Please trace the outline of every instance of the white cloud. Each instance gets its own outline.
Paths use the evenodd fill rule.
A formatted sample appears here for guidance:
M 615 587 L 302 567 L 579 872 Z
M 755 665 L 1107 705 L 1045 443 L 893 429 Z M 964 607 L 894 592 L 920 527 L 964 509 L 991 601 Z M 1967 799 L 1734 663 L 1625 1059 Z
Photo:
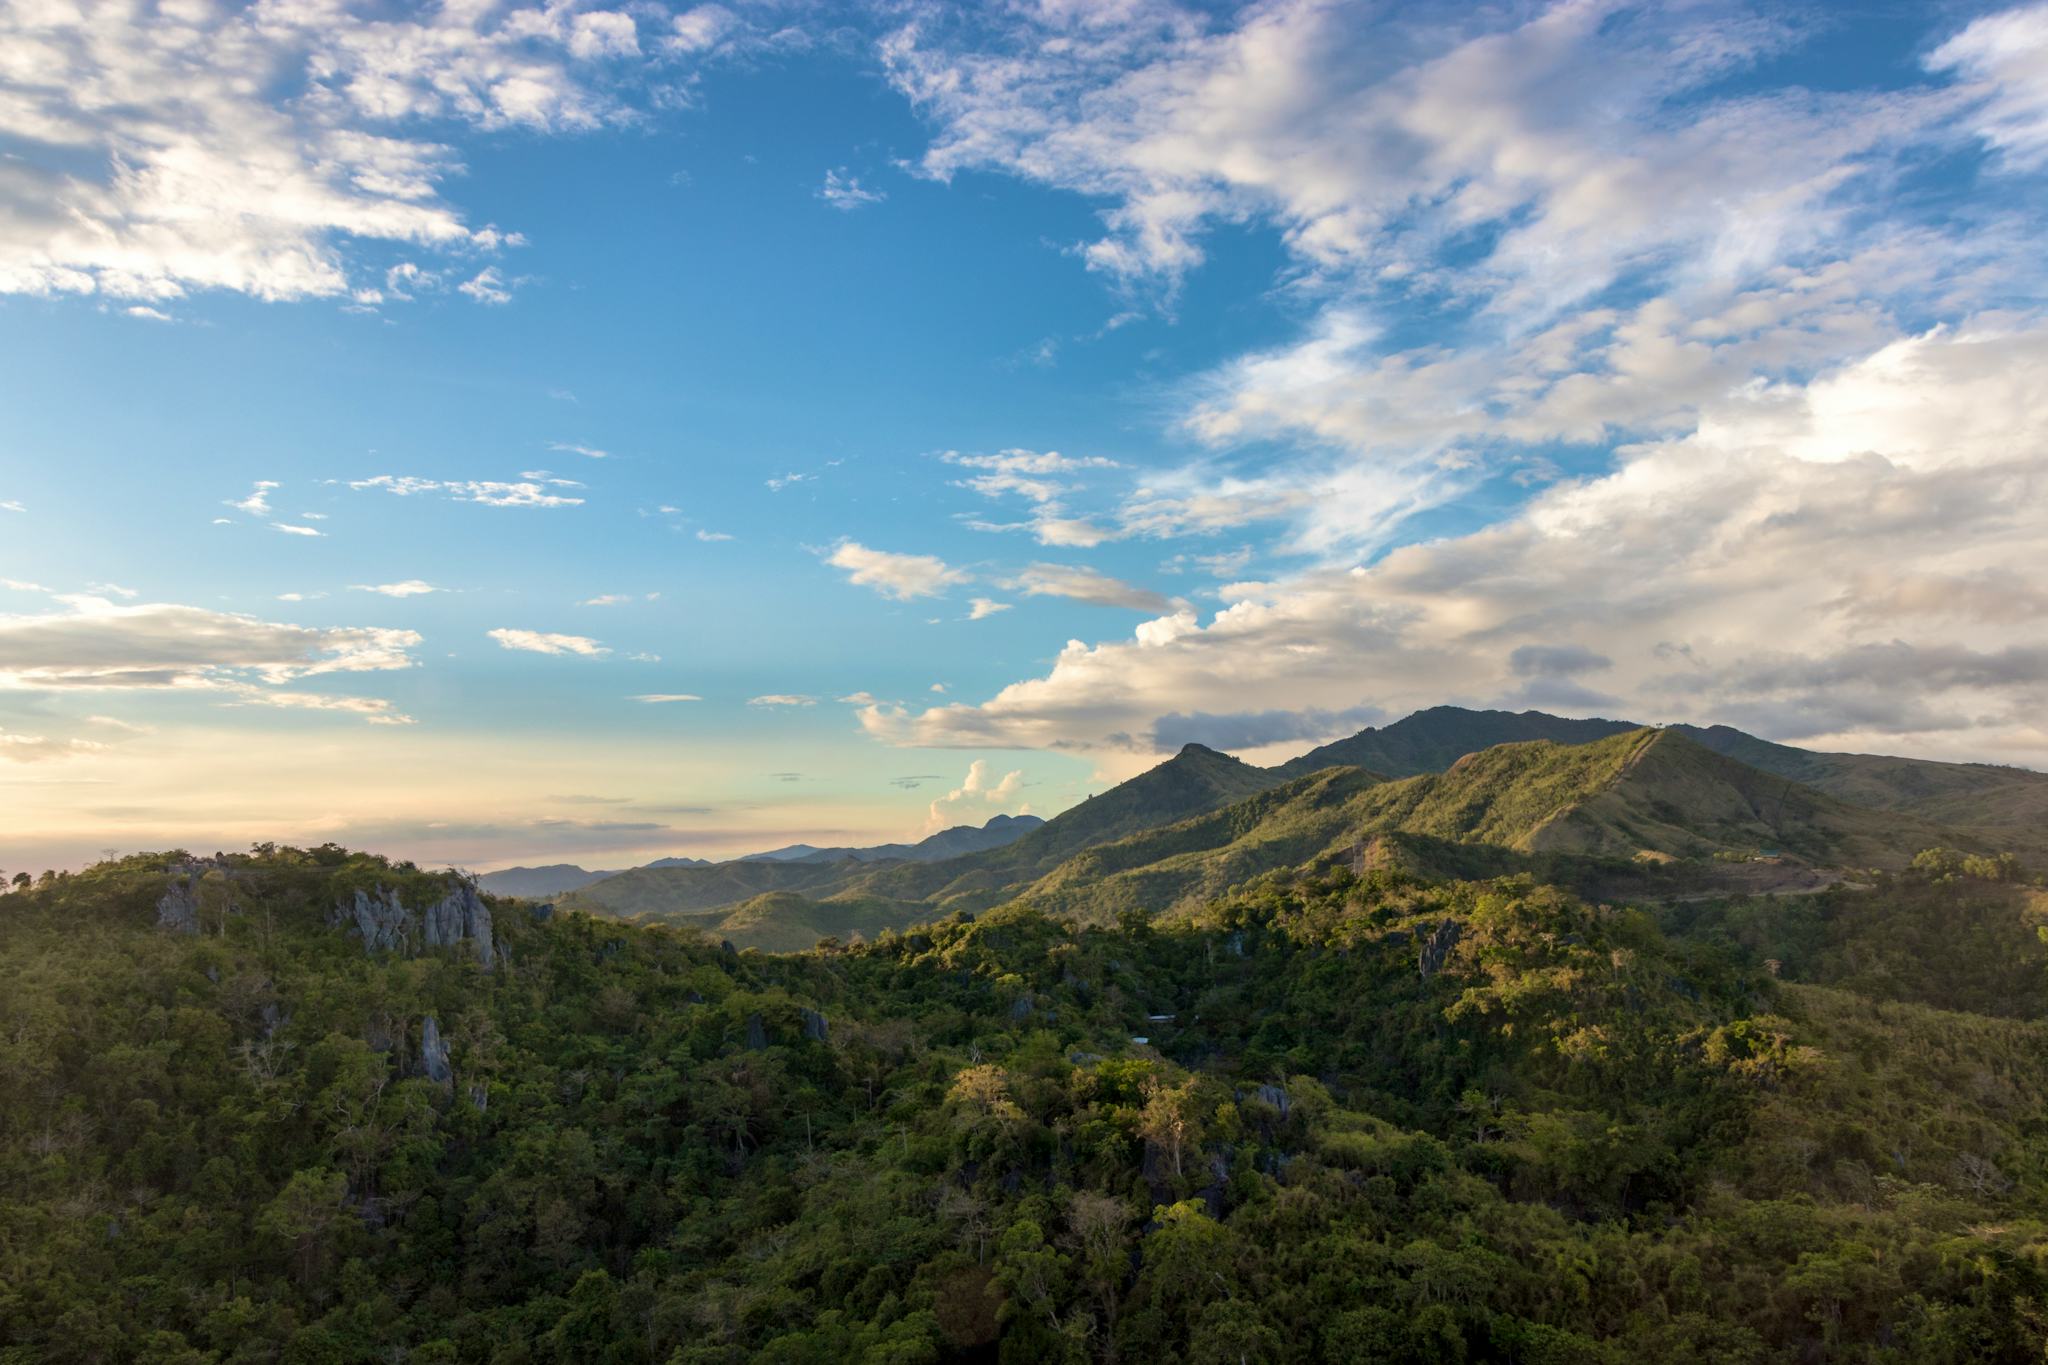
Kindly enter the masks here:
M 1023 770 L 1010 770 L 999 779 L 991 780 L 991 772 L 986 760 L 975 759 L 961 784 L 929 805 L 926 829 L 932 831 L 963 823 L 982 824 L 995 813 L 1024 813 L 1029 805 L 1021 805 L 1013 812 L 1006 810 L 1015 800 L 1023 785 Z
M 969 620 L 981 620 L 1012 608 L 1012 604 L 983 597 L 977 597 L 970 600 Z
M 262 298 L 407 296 L 432 275 L 409 263 L 386 274 L 382 292 L 355 283 L 345 241 L 390 243 L 461 255 L 518 245 L 519 234 L 471 225 L 440 193 L 461 167 L 452 148 L 407 134 L 408 127 L 516 128 L 530 134 L 576 132 L 635 118 L 616 92 L 647 61 L 634 12 L 535 4 L 395 10 L 356 2 L 133 6 L 87 0 L 74 6 L 13 6 L 0 11 L 0 52 L 7 53 L 7 96 L 0 113 L 15 151 L 0 174 L 0 292 L 103 294 L 145 308 L 199 289 L 231 290 Z M 736 35 L 696 51 L 705 55 L 739 40 Z M 686 50 L 667 45 L 664 61 L 678 61 Z
M 270 524 L 273 529 L 283 533 L 304 537 L 320 538 L 324 536 L 324 532 L 312 527 L 279 522 L 274 522 Z
M 157 308 L 147 305 L 134 305 L 123 310 L 127 316 L 143 320 L 168 323 L 174 321 L 171 315 Z
M 609 451 L 582 444 L 568 443 L 553 443 L 548 447 L 551 451 L 577 454 L 588 458 L 601 460 L 609 457 Z
M 608 606 L 624 604 L 635 600 L 631 594 L 605 594 L 581 601 L 579 605 L 588 607 L 595 606 Z
M 1205 623 L 1187 608 L 1141 624 L 1129 640 L 1068 644 L 1045 676 L 1014 683 L 980 705 L 866 708 L 862 724 L 893 743 L 1092 749 L 1141 765 L 1173 724 L 1230 722 L 1259 698 L 1259 730 L 1280 734 L 1279 712 L 1300 714 L 1300 738 L 1369 704 L 1392 714 L 1448 700 L 1660 720 L 1719 721 L 1822 747 L 2029 761 L 2048 757 L 2048 650 L 2039 643 L 2048 605 L 2048 510 L 2039 471 L 2048 442 L 2048 400 L 2035 380 L 2048 364 L 2048 328 L 1992 320 L 1897 341 L 1802 384 L 1753 385 L 1706 404 L 1693 431 L 1628 448 L 1611 474 L 1552 486 L 1519 512 L 1476 532 L 1398 548 L 1368 567 L 1322 567 L 1273 582 L 1226 585 L 1226 606 Z
M 822 185 L 815 196 L 835 209 L 849 212 L 864 206 L 884 201 L 887 197 L 885 192 L 864 188 L 858 178 L 851 175 L 843 167 L 827 171 Z
M 549 485 L 582 487 L 572 481 L 549 480 L 545 482 L 529 479 L 520 482 L 440 480 L 386 474 L 350 481 L 349 487 L 356 490 L 383 490 L 399 496 L 438 492 L 456 500 L 497 507 L 531 507 L 544 508 L 581 506 L 583 498 L 550 492 Z
M 827 558 L 827 563 L 846 572 L 850 583 L 871 588 L 885 596 L 904 601 L 941 594 L 949 587 L 971 581 L 971 575 L 948 566 L 939 558 L 927 555 L 901 554 L 871 549 L 850 540 L 839 542 Z
M 414 579 L 379 585 L 350 585 L 352 590 L 376 593 L 390 597 L 403 598 L 446 591 L 422 580 Z
M 507 650 L 554 655 L 572 654 L 587 657 L 599 657 L 611 651 L 593 639 L 574 635 L 538 632 L 524 629 L 498 628 L 485 633 Z
M 750 698 L 747 704 L 751 706 L 764 707 L 810 707 L 817 703 L 817 697 L 801 694 L 765 694 Z
M 663 694 L 643 694 L 630 697 L 629 700 L 645 704 L 664 704 L 702 701 L 703 697 L 693 694 L 665 693 Z
M 787 487 L 798 483 L 815 480 L 815 475 L 792 472 L 781 476 L 772 476 L 765 481 L 765 486 L 769 488 L 771 492 L 778 492 Z
M 416 632 L 366 627 L 308 628 L 182 605 L 149 603 L 120 606 L 98 597 L 68 597 L 63 612 L 0 616 L 0 687 L 27 689 L 166 689 L 219 690 L 279 684 L 334 673 L 404 669 L 414 665 L 409 651 L 421 642 Z
M 2048 156 L 2048 5 L 2037 4 L 1979 17 L 1932 53 L 1927 62 L 1930 70 L 1954 73 L 1978 102 L 1971 116 L 1976 131 L 1994 146 L 2000 148 L 2015 168 L 2032 169 Z
M 735 538 L 729 534 L 700 529 L 694 533 L 697 540 L 708 543 L 714 543 L 731 541 Z
M 270 492 L 281 486 L 277 481 L 261 480 L 254 483 L 251 493 L 242 500 L 227 500 L 224 504 L 255 516 L 266 517 L 272 514 L 272 508 L 268 499 Z
M 1057 596 L 1096 605 L 1120 607 L 1146 611 L 1164 611 L 1170 604 L 1164 596 L 1083 567 L 1038 563 L 1030 566 L 1008 583 L 1012 588 L 1034 596 Z
M 511 289 L 496 266 L 484 268 L 471 279 L 457 286 L 459 292 L 481 304 L 494 305 L 508 304 L 512 299 Z
M 25 504 L 14 499 L 0 500 L 0 510 L 17 513 L 23 513 L 27 510 Z

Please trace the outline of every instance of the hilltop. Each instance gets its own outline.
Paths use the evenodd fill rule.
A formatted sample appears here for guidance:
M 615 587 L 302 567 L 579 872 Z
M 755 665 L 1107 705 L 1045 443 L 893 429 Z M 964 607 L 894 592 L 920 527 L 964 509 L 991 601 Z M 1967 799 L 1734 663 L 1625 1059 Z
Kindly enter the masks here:
M 1345 863 L 1272 871 L 1166 919 L 1083 926 L 1018 905 L 790 955 L 736 952 L 708 937 L 480 896 L 464 878 L 328 846 L 230 855 L 140 854 L 0 897 L 0 1306 L 0 1355 L 34 1361 L 513 1360 L 715 1365 L 733 1361 L 1354 1360 L 2025 1362 L 2047 1350 L 2038 1116 L 2048 1101 L 2048 899 L 2008 864 L 1947 854 L 1792 903 L 1723 898 L 1657 912 L 1584 900 L 1532 877 L 1433 878 Z M 1527 744 L 1416 786 L 1332 769 L 1180 823 L 1172 843 L 1286 842 L 1293 820 L 1404 789 L 1398 808 L 1449 821 L 1481 779 L 1525 795 L 1481 821 L 1488 836 L 1537 835 L 1580 817 L 1647 770 L 1719 792 L 1728 775 L 1682 735 L 1616 735 L 1603 753 Z M 1110 877 L 1181 856 L 1142 833 L 1090 849 Z

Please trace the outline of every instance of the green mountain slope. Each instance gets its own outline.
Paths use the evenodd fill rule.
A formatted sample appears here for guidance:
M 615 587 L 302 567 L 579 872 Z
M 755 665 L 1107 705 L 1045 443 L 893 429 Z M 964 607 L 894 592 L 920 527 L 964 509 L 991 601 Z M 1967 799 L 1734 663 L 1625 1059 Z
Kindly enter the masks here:
M 1499 746 L 1464 757 L 1444 773 L 1426 775 L 1370 791 L 1361 814 L 1363 831 L 1391 830 L 1528 851 L 1630 856 L 1646 853 L 1698 858 L 1719 852 L 1777 851 L 1822 864 L 1899 866 L 1922 848 L 1955 840 L 1955 835 L 1908 813 L 1868 811 L 1713 752 L 1674 730 L 1638 730 L 1589 743 L 1565 745 L 1544 741 Z
M 1172 759 L 1074 807 L 999 848 L 931 862 L 896 862 L 873 867 L 850 863 L 759 862 L 684 869 L 638 870 L 583 887 L 569 902 L 580 908 L 627 916 L 690 913 L 732 906 L 766 892 L 794 892 L 814 901 L 837 897 L 928 905 L 927 918 L 959 909 L 979 910 L 1002 901 L 1067 858 L 1092 846 L 1223 807 L 1280 783 L 1279 775 L 1198 745 L 1189 745 Z
M 1708 748 L 1759 769 L 1793 779 L 1853 805 L 1912 813 L 1937 824 L 1970 830 L 1992 845 L 2032 850 L 2048 849 L 2048 774 L 2017 767 L 1953 763 L 1888 756 L 1812 751 L 1766 741 L 1727 726 L 1698 727 L 1672 726 Z
M 1334 765 L 1358 767 L 1397 778 L 1445 770 L 1466 754 L 1502 744 L 1544 740 L 1565 744 L 1585 743 L 1640 728 L 1631 723 L 1598 719 L 1569 719 L 1531 710 L 1519 713 L 1440 706 L 1420 711 L 1384 728 L 1368 728 L 1351 737 L 1321 746 L 1276 768 L 1288 779 Z

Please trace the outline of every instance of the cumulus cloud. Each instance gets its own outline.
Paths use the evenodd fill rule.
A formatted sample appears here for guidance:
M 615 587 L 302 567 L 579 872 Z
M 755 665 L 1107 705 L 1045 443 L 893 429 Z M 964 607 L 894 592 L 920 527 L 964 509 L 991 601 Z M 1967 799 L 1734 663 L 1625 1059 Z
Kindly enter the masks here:
M 950 567 L 936 556 L 896 553 L 872 549 L 851 540 L 842 540 L 825 559 L 827 563 L 846 572 L 850 583 L 871 588 L 882 595 L 902 601 L 940 595 L 950 587 L 971 581 L 971 574 Z
M 272 300 L 324 296 L 376 302 L 427 271 L 374 288 L 355 279 L 342 239 L 388 243 L 461 255 L 517 245 L 517 234 L 471 224 L 441 193 L 461 165 L 452 148 L 408 133 L 414 126 L 452 124 L 544 134 L 592 129 L 634 117 L 614 89 L 645 60 L 634 12 L 534 4 L 393 11 L 364 4 L 133 7 L 90 0 L 68 8 L 11 7 L 0 13 L 0 48 L 12 57 L 3 118 L 16 153 L 0 171 L 0 292 L 101 294 L 147 306 L 197 290 L 224 289 Z
M 995 813 L 1028 813 L 1028 804 L 1020 804 L 1015 811 L 1008 810 L 1023 787 L 1023 770 L 1012 770 L 995 779 L 987 760 L 975 759 L 959 786 L 929 804 L 926 831 L 930 832 L 964 823 L 983 824 Z M 896 779 L 898 786 L 914 787 L 919 779 Z
M 1470 492 L 1531 446 L 1683 435 L 1707 406 L 1752 382 L 1779 383 L 1851 361 L 1894 338 L 1897 316 L 1943 316 L 2011 298 L 2013 278 L 2040 278 L 2025 212 L 1985 202 L 1967 226 L 1898 192 L 1900 167 L 1952 154 L 1967 134 L 1989 139 L 2013 169 L 2033 168 L 2048 140 L 2048 9 L 2038 5 L 1979 18 L 1932 50 L 1929 81 L 1882 88 L 1814 90 L 1746 79 L 1809 40 L 1811 27 L 1740 3 L 1631 9 L 1579 4 L 1390 12 L 1345 0 L 1278 0 L 1225 12 L 1173 4 L 985 7 L 964 20 L 913 8 L 879 46 L 885 71 L 935 129 L 916 170 L 935 179 L 992 170 L 1103 202 L 1103 234 L 1077 248 L 1089 267 L 1168 302 L 1220 225 L 1276 229 L 1289 259 L 1284 286 L 1311 321 L 1300 336 L 1223 363 L 1185 387 L 1179 426 L 1216 452 L 1180 470 L 1154 471 L 1112 513 L 1049 513 L 1050 491 L 1016 478 L 1006 492 L 1036 500 L 1030 518 L 977 525 L 1083 548 L 1112 539 L 1198 535 L 1270 521 L 1292 527 L 1284 548 L 1333 561 L 1384 551 L 1412 518 Z M 1287 461 L 1257 458 L 1276 441 L 1297 448 Z
M 588 637 L 511 628 L 496 628 L 485 633 L 506 650 L 554 655 L 572 655 L 596 657 L 610 653 L 609 648 Z
M 1012 604 L 984 597 L 971 598 L 969 620 L 982 620 L 1012 608 Z
M 2039 453 L 2048 449 L 2048 401 L 2036 379 L 2048 362 L 2048 329 L 1996 320 L 1904 338 L 1804 383 L 1755 384 L 1706 405 L 1694 431 L 1626 448 L 1612 473 L 1549 487 L 1519 512 L 1475 532 L 1397 548 L 1369 566 L 1321 567 L 1279 580 L 1226 586 L 1226 606 L 1205 623 L 1187 610 L 1146 622 L 1126 641 L 1070 642 L 1044 676 L 1013 683 L 985 702 L 914 709 L 876 704 L 860 713 L 869 732 L 901 744 L 1096 750 L 1139 762 L 1174 738 L 1223 731 L 1190 718 L 1235 717 L 1244 743 L 1274 732 L 1239 710 L 1248 695 L 1290 712 L 1343 712 L 1365 704 L 1395 714 L 1451 699 L 1485 705 L 1545 696 L 1566 709 L 1598 709 L 1635 719 L 1745 722 L 1773 738 L 1838 746 L 2039 760 L 2048 754 L 2048 664 L 2035 629 L 2048 578 L 2048 514 Z M 1901 598 L 1917 605 L 1910 615 L 1885 609 Z

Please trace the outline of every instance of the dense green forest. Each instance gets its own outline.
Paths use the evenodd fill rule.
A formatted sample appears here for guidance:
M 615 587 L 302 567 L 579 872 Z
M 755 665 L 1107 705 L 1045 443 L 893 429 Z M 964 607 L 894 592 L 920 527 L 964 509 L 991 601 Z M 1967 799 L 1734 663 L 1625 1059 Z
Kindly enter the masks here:
M 694 932 L 480 899 L 460 879 L 329 847 L 213 858 L 145 854 L 42 880 L 0 900 L 0 1361 L 1456 1361 L 1577 1362 L 2040 1361 L 2048 1343 L 2048 967 L 2038 929 L 2048 901 L 2011 860 L 1948 853 L 1803 898 L 1671 898 L 1658 910 L 1584 900 L 1525 874 L 1469 882 L 1339 866 L 1268 873 L 1183 916 L 1080 925 L 1019 905 L 784 956 L 738 951 Z

